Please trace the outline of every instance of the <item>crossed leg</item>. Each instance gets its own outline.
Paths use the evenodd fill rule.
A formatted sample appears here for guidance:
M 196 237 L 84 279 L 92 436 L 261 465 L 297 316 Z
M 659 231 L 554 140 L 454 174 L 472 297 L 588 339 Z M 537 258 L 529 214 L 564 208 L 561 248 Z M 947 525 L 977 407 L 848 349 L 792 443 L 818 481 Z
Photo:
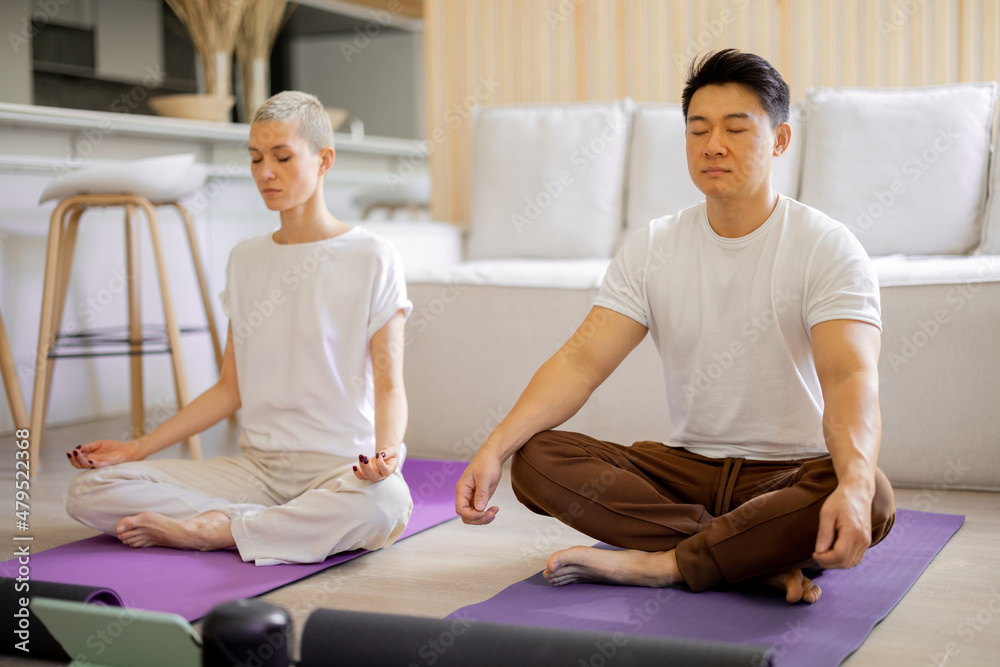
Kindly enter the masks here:
M 549 560 L 545 575 L 554 586 L 584 580 L 630 585 L 661 586 L 685 583 L 693 590 L 705 590 L 725 583 L 758 580 L 785 591 L 787 601 L 815 602 L 821 590 L 801 574 L 801 568 L 816 564 L 811 560 L 822 504 L 837 485 L 830 457 L 798 461 L 742 461 L 736 474 L 725 460 L 707 458 L 647 441 L 627 447 L 572 433 L 550 431 L 536 435 L 515 456 L 512 469 L 513 488 L 520 501 L 535 512 L 554 516 L 592 537 L 627 550 L 615 551 L 576 547 L 556 553 Z M 888 535 L 894 516 L 891 488 L 880 471 L 872 514 L 873 545 Z

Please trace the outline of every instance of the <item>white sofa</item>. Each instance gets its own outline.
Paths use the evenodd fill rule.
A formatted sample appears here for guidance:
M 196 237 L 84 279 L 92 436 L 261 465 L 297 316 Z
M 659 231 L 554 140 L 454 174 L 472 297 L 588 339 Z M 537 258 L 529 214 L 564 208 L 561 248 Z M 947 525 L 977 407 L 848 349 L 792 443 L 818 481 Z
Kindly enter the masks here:
M 474 116 L 471 207 L 466 234 L 451 225 L 386 223 L 375 229 L 398 241 L 405 257 L 409 292 L 416 308 L 407 325 L 406 380 L 411 412 L 406 441 L 414 454 L 467 460 L 513 404 L 537 367 L 565 341 L 589 310 L 611 257 L 625 236 L 654 218 L 689 206 L 702 199 L 687 174 L 681 109 L 676 105 L 635 105 L 626 100 L 607 104 L 488 108 Z M 880 366 L 883 435 L 880 464 L 895 485 L 1000 490 L 1000 173 L 994 136 L 997 87 L 989 82 L 908 90 L 814 90 L 792 111 L 792 148 L 775 162 L 774 188 L 822 210 L 851 227 L 873 257 L 881 285 L 884 330 Z M 661 367 L 648 337 L 564 427 L 626 444 L 639 439 L 665 440 L 670 431 Z

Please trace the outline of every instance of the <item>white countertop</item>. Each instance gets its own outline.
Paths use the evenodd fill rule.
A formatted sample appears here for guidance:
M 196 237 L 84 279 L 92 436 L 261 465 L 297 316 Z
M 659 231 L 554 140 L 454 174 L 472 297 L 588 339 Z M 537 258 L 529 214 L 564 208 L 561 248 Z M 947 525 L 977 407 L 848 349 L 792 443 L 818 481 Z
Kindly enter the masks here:
M 155 137 L 175 137 L 201 140 L 211 143 L 236 143 L 247 142 L 249 135 L 249 125 L 241 123 L 222 123 L 124 113 L 115 113 L 4 103 L 0 103 L 0 124 L 15 127 L 59 129 L 99 129 L 110 134 Z M 379 155 L 402 156 L 422 151 L 420 143 L 414 140 L 371 136 L 366 136 L 362 139 L 354 139 L 350 134 L 335 133 L 335 146 L 338 151 Z

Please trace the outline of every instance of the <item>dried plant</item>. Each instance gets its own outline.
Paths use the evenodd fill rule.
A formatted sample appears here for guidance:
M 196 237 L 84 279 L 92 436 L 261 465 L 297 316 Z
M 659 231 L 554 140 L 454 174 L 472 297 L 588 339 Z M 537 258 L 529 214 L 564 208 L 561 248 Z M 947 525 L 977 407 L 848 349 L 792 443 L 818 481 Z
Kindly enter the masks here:
M 257 108 L 262 104 L 269 94 L 269 59 L 277 35 L 298 3 L 293 3 L 289 6 L 288 0 L 248 0 L 247 9 L 242 22 L 236 44 L 236 54 L 239 65 L 242 85 L 242 110 L 245 121 L 249 122 Z
M 191 36 L 192 40 L 202 59 L 206 92 L 218 95 L 228 95 L 230 89 L 229 84 L 230 62 L 236 43 L 244 12 L 249 0 L 166 0 L 169 6 L 186 26 Z

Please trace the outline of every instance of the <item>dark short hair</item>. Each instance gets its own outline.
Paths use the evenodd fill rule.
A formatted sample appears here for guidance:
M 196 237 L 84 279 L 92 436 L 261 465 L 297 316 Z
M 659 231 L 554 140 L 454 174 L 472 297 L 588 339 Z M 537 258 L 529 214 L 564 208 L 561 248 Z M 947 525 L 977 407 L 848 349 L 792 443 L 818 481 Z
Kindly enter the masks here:
M 722 85 L 731 83 L 743 85 L 757 96 L 763 109 L 769 114 L 774 129 L 789 118 L 789 88 L 779 73 L 769 62 L 757 55 L 730 48 L 703 55 L 700 59 L 692 61 L 682 96 L 682 110 L 686 121 L 690 102 L 696 90 L 709 85 Z

